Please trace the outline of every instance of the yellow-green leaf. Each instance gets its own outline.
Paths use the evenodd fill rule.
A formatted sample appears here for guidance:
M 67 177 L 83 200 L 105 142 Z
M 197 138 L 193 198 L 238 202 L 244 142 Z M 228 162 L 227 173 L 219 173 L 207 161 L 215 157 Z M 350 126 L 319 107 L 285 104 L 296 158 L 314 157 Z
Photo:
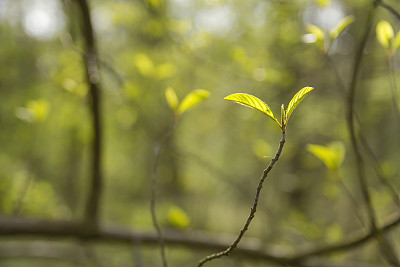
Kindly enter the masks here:
M 344 159 L 345 153 L 345 148 L 343 143 L 341 142 L 335 142 L 331 143 L 327 146 L 323 146 L 310 144 L 308 145 L 307 150 L 319 159 L 325 164 L 328 169 L 333 170 L 337 170 L 341 165 Z
M 167 89 L 166 87 L 165 94 L 166 100 L 170 108 L 175 111 L 177 110 L 179 102 L 178 98 L 173 88 L 172 87 L 168 87 Z
M 181 228 L 187 228 L 190 224 L 190 218 L 186 213 L 184 210 L 177 206 L 173 206 L 169 208 L 168 213 L 168 220 L 174 227 Z
M 202 89 L 196 89 L 187 95 L 182 101 L 178 109 L 179 114 L 181 114 L 183 113 L 194 106 L 208 98 L 210 93 L 209 92 L 209 91 Z
M 29 100 L 26 105 L 26 107 L 21 107 L 17 108 L 16 113 L 15 112 L 16 117 L 20 119 L 30 123 L 37 122 L 43 122 L 48 116 L 50 109 L 50 103 L 45 99 L 39 99 L 37 100 Z
M 317 4 L 322 7 L 325 7 L 331 3 L 331 0 L 316 0 Z
M 400 30 L 396 35 L 393 42 L 393 48 L 395 52 L 399 47 L 400 49 Z
M 332 39 L 336 39 L 339 34 L 349 25 L 354 22 L 355 18 L 354 16 L 350 15 L 351 16 L 347 16 L 338 22 L 334 28 L 330 31 L 330 34 Z
M 295 109 L 298 105 L 305 97 L 307 95 L 315 88 L 312 87 L 305 87 L 295 94 L 295 95 L 289 103 L 286 113 L 286 123 L 284 124 L 287 124 L 287 120 L 288 122 L 290 116 Z
M 324 37 L 324 31 L 320 28 L 317 26 L 310 24 L 307 25 L 307 30 L 316 37 L 316 42 L 319 48 L 321 49 L 325 48 L 323 47 Z
M 155 68 L 153 62 L 146 54 L 140 53 L 138 54 L 136 54 L 133 60 L 134 60 L 134 64 L 139 73 L 145 77 L 150 77 L 154 74 Z
M 237 93 L 229 95 L 223 99 L 233 101 L 242 105 L 256 109 L 262 112 L 267 115 L 275 121 L 277 122 L 280 127 L 281 127 L 281 125 L 275 117 L 269 106 L 264 102 L 258 98 L 252 95 L 244 93 Z
M 385 21 L 381 21 L 377 24 L 376 28 L 376 32 L 378 41 L 380 42 L 383 47 L 388 48 L 390 47 L 394 34 L 393 29 L 389 22 Z

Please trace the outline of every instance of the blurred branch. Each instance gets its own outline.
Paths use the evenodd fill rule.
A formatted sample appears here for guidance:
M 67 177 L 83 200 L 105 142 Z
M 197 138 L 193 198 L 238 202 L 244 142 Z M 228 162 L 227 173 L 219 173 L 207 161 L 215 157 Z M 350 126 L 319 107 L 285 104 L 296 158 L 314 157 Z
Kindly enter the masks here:
M 82 15 L 82 35 L 85 42 L 84 63 L 85 61 L 86 77 L 87 81 L 90 87 L 92 120 L 94 136 L 92 147 L 92 177 L 90 185 L 90 191 L 88 197 L 85 218 L 87 223 L 91 226 L 98 225 L 101 192 L 103 183 L 102 178 L 101 165 L 102 151 L 101 147 L 102 141 L 101 110 L 101 100 L 100 77 L 96 45 L 91 20 L 90 12 L 88 4 L 86 0 L 76 0 L 80 8 Z
M 0 246 L 0 258 L 3 259 L 17 258 L 42 259 L 67 262 L 77 264 L 87 264 L 88 260 L 84 253 L 83 249 L 73 244 L 69 245 L 69 244 L 54 242 L 39 241 L 35 240 L 36 241 L 11 241 L 3 242 Z
M 372 26 L 375 11 L 377 6 L 381 1 L 374 1 L 373 5 L 370 9 L 367 18 L 366 25 L 361 37 L 361 41 L 357 50 L 356 50 L 354 63 L 351 80 L 348 92 L 347 113 L 347 120 L 352 146 L 356 159 L 356 163 L 357 175 L 363 199 L 367 209 L 367 213 L 369 217 L 370 231 L 372 233 L 376 232 L 377 228 L 376 215 L 372 203 L 368 188 L 367 176 L 366 177 L 364 160 L 359 147 L 354 123 L 354 113 L 355 93 L 362 62 L 364 51 Z M 387 239 L 381 235 L 377 235 L 377 239 L 384 254 L 386 260 L 390 263 L 400 267 L 400 263 L 396 255 L 393 250 L 393 248 Z
M 166 256 L 163 236 L 161 228 L 158 223 L 156 212 L 156 204 L 157 182 L 157 170 L 161 152 L 165 144 L 171 136 L 175 125 L 175 119 L 173 123 L 170 130 L 166 131 L 166 133 L 162 139 L 159 145 L 154 148 L 154 162 L 152 167 L 151 180 L 152 184 L 151 191 L 151 203 L 150 208 L 153 225 L 156 231 L 163 265 L 163 267 L 168 267 Z
M 40 237 L 51 240 L 58 239 L 74 238 L 87 241 L 118 242 L 125 243 L 129 245 L 158 245 L 159 240 L 157 234 L 153 233 L 147 233 L 115 227 L 100 227 L 96 230 L 92 231 L 87 231 L 86 224 L 68 221 L 39 221 L 27 219 L 0 218 L 0 234 L 3 238 L 12 237 Z M 349 234 L 347 241 L 325 246 L 320 245 L 294 254 L 288 250 L 271 246 L 267 247 L 258 240 L 252 239 L 244 239 L 236 249 L 236 255 L 253 259 L 257 259 L 280 264 L 289 264 L 298 266 L 304 263 L 312 257 L 337 252 L 348 252 L 348 250 L 357 248 L 366 244 L 374 238 L 381 234 L 387 233 L 400 224 L 400 213 L 394 213 L 387 221 L 387 223 L 373 232 L 365 233 L 365 231 L 361 231 Z M 230 245 L 231 236 L 217 235 L 211 236 L 201 232 L 164 231 L 164 242 L 170 245 L 184 247 L 192 249 L 213 250 L 220 250 L 225 248 Z
M 393 201 L 396 206 L 400 209 L 400 204 L 399 197 L 396 191 L 391 184 L 387 179 L 383 173 L 381 165 L 377 157 L 368 142 L 362 130 L 358 133 L 361 144 L 369 155 L 373 162 L 374 170 L 379 180 L 384 186 L 388 188 L 388 189 L 392 195 Z M 329 55 L 328 53 L 322 53 L 335 73 L 337 85 L 345 101 L 346 101 L 346 92 L 345 90 L 346 86 L 344 81 L 340 74 L 338 69 L 335 64 L 335 63 Z M 353 109 L 353 113 L 358 124 L 360 129 L 362 129 L 361 123 L 358 116 L 356 111 Z
M 395 17 L 396 17 L 396 19 L 400 21 L 400 13 L 395 10 L 394 8 L 389 5 L 388 5 L 382 1 L 377 1 L 377 4 L 387 10 Z
M 234 242 L 225 250 L 208 256 L 203 259 L 199 262 L 198 267 L 202 266 L 207 262 L 224 256 L 228 256 L 233 250 L 237 248 L 238 245 L 248 228 L 251 222 L 255 215 L 257 209 L 259 197 L 264 182 L 274 165 L 278 160 L 282 151 L 283 147 L 285 143 L 285 137 L 286 133 L 284 128 L 282 128 L 282 138 L 278 149 L 274 157 L 271 161 L 269 165 L 264 171 L 262 176 L 258 184 L 255 197 L 254 203 L 248 218 L 244 226 L 241 230 L 238 236 Z

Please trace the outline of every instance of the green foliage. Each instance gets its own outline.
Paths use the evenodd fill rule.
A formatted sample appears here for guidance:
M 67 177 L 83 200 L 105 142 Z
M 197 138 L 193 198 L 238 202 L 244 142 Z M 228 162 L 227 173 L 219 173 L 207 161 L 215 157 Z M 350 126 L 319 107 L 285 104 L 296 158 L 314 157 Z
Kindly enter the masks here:
M 177 111 L 179 103 L 179 101 L 174 89 L 172 87 L 169 87 L 165 90 L 165 94 L 166 100 L 169 106 L 173 111 Z
M 312 87 L 305 87 L 300 90 L 300 91 L 296 93 L 289 103 L 288 107 L 286 111 L 286 115 L 285 124 L 286 124 L 290 117 L 293 112 L 299 104 L 314 88 Z
M 394 35 L 394 32 L 392 27 L 389 22 L 385 21 L 381 21 L 377 24 L 376 28 L 376 32 L 377 38 L 381 45 L 386 48 L 390 48 L 391 46 Z
M 349 16 L 347 16 L 338 22 L 335 26 L 330 32 L 330 36 L 333 40 L 337 38 L 342 31 L 346 28 L 352 23 L 355 21 L 355 17 L 351 15 Z
M 25 107 L 18 107 L 15 113 L 16 117 L 22 120 L 30 123 L 37 122 L 43 122 L 47 117 L 49 113 L 50 107 L 50 103 L 45 99 L 41 99 L 37 100 L 29 100 L 26 105 Z
M 286 111 L 284 109 L 284 104 L 281 105 L 281 123 L 275 117 L 269 106 L 264 102 L 258 98 L 252 95 L 244 93 L 238 93 L 232 94 L 224 98 L 226 100 L 230 100 L 242 105 L 256 109 L 262 112 L 268 116 L 272 119 L 278 124 L 280 128 L 285 129 L 289 118 L 292 113 L 298 105 L 314 88 L 312 87 L 305 87 L 295 94 L 295 95 L 291 100 Z
M 268 116 L 276 122 L 281 128 L 281 125 L 275 117 L 269 106 L 264 102 L 258 98 L 252 95 L 244 93 L 237 93 L 229 95 L 223 99 L 233 101 L 242 105 L 256 109 L 262 112 Z
M 336 171 L 341 165 L 344 159 L 345 153 L 345 147 L 343 143 L 341 142 L 333 142 L 325 146 L 318 145 L 312 144 L 307 145 L 307 150 L 323 162 L 328 169 L 332 171 Z
M 192 108 L 196 105 L 200 103 L 209 97 L 210 94 L 209 91 L 202 89 L 197 89 L 193 91 L 186 96 L 185 96 L 180 105 L 178 109 L 178 113 L 181 114 Z
M 179 207 L 174 205 L 175 206 L 171 206 L 168 210 L 168 222 L 173 226 L 179 228 L 185 228 L 189 227 L 190 223 L 190 218 L 187 214 L 183 209 Z
M 379 42 L 384 48 L 388 49 L 389 53 L 394 53 L 400 46 L 400 32 L 399 30 L 395 36 L 394 31 L 390 23 L 384 20 L 383 20 L 379 22 L 378 23 L 376 27 L 376 35 Z
M 312 34 L 316 37 L 316 43 L 318 48 L 322 50 L 324 50 L 324 33 L 322 29 L 317 26 L 310 24 L 308 25 L 307 26 L 307 31 Z
M 179 100 L 174 89 L 171 87 L 167 87 L 165 91 L 165 97 L 167 102 L 169 106 L 174 112 L 176 116 L 180 116 L 181 115 L 185 112 L 192 108 L 203 101 L 208 98 L 210 94 L 209 91 L 202 89 L 198 89 L 194 90 L 187 95 L 186 95 L 182 101 L 179 106 Z
M 345 17 L 338 22 L 329 32 L 329 37 L 324 31 L 324 30 L 317 26 L 311 24 L 307 25 L 307 31 L 315 36 L 316 40 L 316 44 L 319 49 L 325 52 L 327 52 L 330 48 L 332 44 L 332 43 L 343 31 L 345 29 L 352 23 L 355 21 L 355 17 L 351 15 Z

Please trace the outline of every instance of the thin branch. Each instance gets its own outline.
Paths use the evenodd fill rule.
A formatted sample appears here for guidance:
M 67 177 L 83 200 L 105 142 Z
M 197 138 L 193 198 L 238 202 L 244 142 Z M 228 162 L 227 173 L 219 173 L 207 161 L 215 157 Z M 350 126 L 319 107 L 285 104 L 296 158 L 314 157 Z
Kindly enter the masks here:
M 356 52 L 351 81 L 348 92 L 347 115 L 347 122 L 352 146 L 356 159 L 356 163 L 357 175 L 363 199 L 367 209 L 367 213 L 369 217 L 370 229 L 371 233 L 375 232 L 377 228 L 376 216 L 368 189 L 367 177 L 366 177 L 364 160 L 358 145 L 354 122 L 354 103 L 356 87 L 363 57 L 364 51 L 372 26 L 374 14 L 377 5 L 381 1 L 376 0 L 370 9 L 367 18 L 366 26 L 361 38 L 361 42 Z M 382 236 L 378 235 L 377 239 L 381 247 L 387 261 L 392 264 L 400 267 L 400 263 L 396 256 L 390 243 Z
M 389 11 L 390 13 L 400 21 L 400 13 L 398 12 L 393 8 L 382 1 L 377 1 L 377 4 L 382 7 Z
M 263 186 L 263 184 L 269 173 L 274 165 L 278 160 L 283 148 L 285 141 L 285 131 L 283 128 L 282 133 L 282 138 L 278 149 L 274 157 L 271 161 L 267 169 L 265 169 L 257 187 L 255 198 L 253 206 L 244 226 L 241 230 L 238 236 L 234 242 L 225 250 L 218 253 L 213 254 L 206 257 L 199 262 L 198 267 L 200 267 L 209 261 L 219 258 L 223 256 L 228 256 L 238 245 L 248 228 L 251 222 L 255 215 L 259 199 L 259 196 Z
M 92 177 L 90 185 L 90 191 L 88 197 L 85 217 L 87 224 L 94 226 L 98 225 L 101 193 L 103 184 L 101 168 L 102 150 L 102 137 L 101 114 L 101 100 L 100 77 L 98 63 L 97 49 L 92 26 L 90 12 L 88 4 L 86 0 L 76 0 L 79 6 L 82 14 L 82 33 L 85 43 L 84 59 L 86 70 L 86 79 L 90 87 L 92 121 L 94 134 L 92 146 Z
M 160 252 L 163 265 L 163 267 L 167 267 L 168 265 L 167 263 L 165 249 L 163 235 L 161 229 L 161 227 L 159 226 L 157 217 L 156 212 L 156 203 L 157 181 L 157 171 L 158 163 L 161 151 L 161 147 L 159 146 L 155 148 L 154 157 L 155 157 L 153 166 L 152 170 L 151 181 L 152 179 L 151 201 L 150 209 L 153 225 L 157 233 Z
M 3 238 L 12 237 L 40 237 L 51 240 L 58 239 L 75 238 L 79 240 L 91 241 L 112 242 L 126 243 L 128 245 L 158 245 L 159 239 L 155 233 L 147 233 L 115 227 L 100 227 L 95 231 L 88 232 L 85 224 L 68 221 L 40 221 L 27 219 L 13 218 L 0 218 L 0 234 Z M 346 252 L 366 244 L 380 234 L 384 234 L 396 228 L 400 223 L 400 213 L 393 213 L 385 224 L 374 232 L 365 233 L 365 231 L 359 231 L 348 234 L 348 238 L 346 241 L 326 246 L 318 246 L 301 251 L 295 254 L 290 253 L 291 250 L 285 250 L 281 248 L 271 247 L 267 247 L 260 242 L 250 239 L 243 239 L 239 246 L 235 249 L 236 255 L 254 259 L 258 259 L 281 264 L 291 264 L 304 262 L 312 257 L 331 253 Z M 208 235 L 202 232 L 164 231 L 164 242 L 169 245 L 183 247 L 196 250 L 218 250 L 226 248 L 230 244 L 229 237 L 223 236 Z
M 374 170 L 380 182 L 391 192 L 394 204 L 400 209 L 400 202 L 399 197 L 396 191 L 387 179 L 383 173 L 381 165 L 377 157 L 368 142 L 363 132 L 364 131 L 359 131 L 359 137 L 361 144 L 369 155 L 372 160 L 373 160 Z M 346 86 L 335 64 L 331 58 L 328 54 L 324 53 L 324 55 L 335 74 L 336 78 L 336 82 L 340 92 L 346 102 L 346 94 L 345 90 Z M 356 110 L 353 110 L 354 115 L 360 129 L 361 127 L 361 123 L 357 114 Z
M 176 123 L 176 119 L 175 117 L 169 129 L 165 133 L 161 139 L 160 144 L 155 147 L 154 152 L 154 161 L 152 169 L 151 180 L 152 184 L 151 193 L 151 199 L 150 208 L 153 225 L 155 229 L 157 234 L 161 258 L 162 259 L 163 267 L 168 267 L 162 231 L 160 225 L 159 227 L 156 211 L 156 204 L 157 182 L 157 173 L 158 165 L 162 149 L 166 143 L 171 137 L 173 133 Z

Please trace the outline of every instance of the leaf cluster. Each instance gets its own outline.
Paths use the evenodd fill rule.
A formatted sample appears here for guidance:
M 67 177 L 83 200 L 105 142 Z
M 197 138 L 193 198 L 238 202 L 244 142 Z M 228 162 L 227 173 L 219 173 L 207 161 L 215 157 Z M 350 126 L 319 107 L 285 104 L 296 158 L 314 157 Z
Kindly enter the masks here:
M 182 101 L 180 103 L 175 91 L 172 87 L 168 87 L 165 91 L 165 97 L 167 102 L 169 106 L 174 112 L 176 117 L 180 116 L 185 112 L 192 108 L 196 105 L 200 103 L 209 97 L 210 94 L 209 91 L 202 89 L 196 89 L 194 90 L 184 97 Z
M 224 99 L 227 100 L 233 101 L 242 105 L 256 109 L 262 112 L 268 116 L 276 122 L 283 131 L 285 130 L 288 121 L 291 115 L 296 108 L 299 104 L 314 88 L 312 87 L 305 87 L 296 93 L 289 103 L 286 112 L 282 103 L 281 108 L 281 118 L 279 122 L 269 107 L 265 102 L 254 96 L 246 93 L 237 93 L 226 96 Z
M 345 17 L 336 24 L 334 28 L 333 28 L 327 33 L 322 29 L 319 27 L 315 25 L 309 24 L 307 26 L 307 31 L 314 36 L 314 41 L 319 49 L 326 53 L 328 52 L 333 42 L 349 25 L 355 21 L 355 17 L 351 15 Z

